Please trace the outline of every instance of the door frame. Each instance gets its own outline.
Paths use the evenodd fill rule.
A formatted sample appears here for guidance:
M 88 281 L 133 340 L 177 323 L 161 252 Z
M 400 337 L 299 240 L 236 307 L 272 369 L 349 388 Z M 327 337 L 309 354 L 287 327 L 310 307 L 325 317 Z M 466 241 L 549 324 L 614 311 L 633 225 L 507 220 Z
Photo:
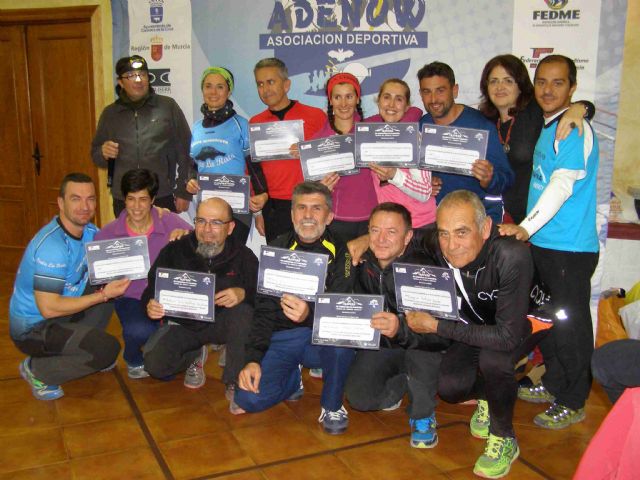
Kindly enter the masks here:
M 101 113 L 107 105 L 114 101 L 113 84 L 112 36 L 111 23 L 112 19 L 110 0 L 88 0 L 87 5 L 64 6 L 52 8 L 23 8 L 30 2 L 26 1 L 17 9 L 0 9 L 0 25 L 27 25 L 81 22 L 87 21 L 90 25 L 92 44 L 92 53 L 94 108 L 93 115 L 96 125 Z M 105 224 L 113 218 L 110 193 L 106 187 L 106 170 L 98 168 L 98 183 L 96 187 L 99 199 L 99 209 L 96 213 L 95 223 L 99 225 Z

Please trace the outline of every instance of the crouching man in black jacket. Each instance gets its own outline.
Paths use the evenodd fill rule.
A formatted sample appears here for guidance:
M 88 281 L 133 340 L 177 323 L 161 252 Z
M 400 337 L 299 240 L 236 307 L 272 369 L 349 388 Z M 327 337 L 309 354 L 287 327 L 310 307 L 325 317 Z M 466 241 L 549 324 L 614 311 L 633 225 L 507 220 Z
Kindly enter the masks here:
M 226 363 L 222 378 L 227 390 L 227 395 L 231 400 L 238 374 L 244 365 L 244 347 L 252 321 L 254 300 L 256 289 L 258 260 L 250 249 L 237 243 L 230 235 L 235 226 L 231 207 L 221 198 L 211 198 L 200 203 L 194 220 L 195 231 L 166 246 L 161 250 L 148 275 L 148 285 L 140 300 L 146 305 L 149 318 L 163 321 L 163 325 L 150 338 L 143 349 L 145 370 L 154 378 L 163 378 L 186 370 L 183 384 L 189 388 L 199 388 L 204 385 L 206 378 L 203 367 L 207 357 L 208 344 L 227 344 Z M 166 316 L 162 305 L 154 299 L 157 268 L 169 268 L 215 274 L 215 323 Z
M 352 407 L 361 411 L 392 410 L 399 407 L 405 394 L 409 392 L 409 402 L 407 409 L 410 418 L 411 436 L 410 445 L 416 448 L 433 448 L 438 442 L 434 409 L 439 367 L 443 351 L 449 342 L 434 334 L 424 336 L 422 348 L 405 349 L 393 338 L 381 337 L 381 348 L 377 350 L 358 350 L 347 381 L 346 394 Z M 413 235 L 410 212 L 403 205 L 387 202 L 376 206 L 372 211 L 369 222 L 369 246 L 355 270 L 354 279 L 354 293 L 376 294 L 384 296 L 384 311 L 374 315 L 371 324 L 384 335 L 389 335 L 398 322 L 405 322 L 403 313 L 398 313 L 393 272 L 393 262 L 425 264 L 428 258 L 415 250 L 411 242 Z
M 500 237 L 477 195 L 468 191 L 458 190 L 448 194 L 437 207 L 437 227 L 425 235 L 423 246 L 426 254 L 432 257 L 436 265 L 452 267 L 456 281 L 462 321 L 437 320 L 426 312 L 407 312 L 407 322 L 399 324 L 398 341 L 408 347 L 417 347 L 423 342 L 426 334 L 434 333 L 454 341 L 442 358 L 437 392 L 443 400 L 455 403 L 478 398 L 478 406 L 470 421 L 471 435 L 488 439 L 485 450 L 475 464 L 474 473 L 487 478 L 499 478 L 506 475 L 519 453 L 512 422 L 518 387 L 514 370 L 515 362 L 530 351 L 536 339 L 531 335 L 531 325 L 527 318 L 530 288 L 533 272 L 532 261 L 528 247 L 511 237 Z
M 328 434 L 341 434 L 348 428 L 348 414 L 342 403 L 343 391 L 349 369 L 355 353 L 353 349 L 328 346 L 311 345 L 311 339 L 315 304 L 304 300 L 292 294 L 285 294 L 280 298 L 257 294 L 253 326 L 246 350 L 246 364 L 240 373 L 235 400 L 241 411 L 258 412 L 269 408 L 284 400 L 298 400 L 303 394 L 300 366 L 323 369 L 323 387 L 321 397 L 321 414 L 319 419 Z M 328 254 L 329 261 L 324 291 L 335 293 L 351 292 L 350 259 L 346 254 L 346 246 L 334 239 L 326 228 L 333 219 L 331 194 L 327 187 L 317 182 L 302 182 L 293 189 L 291 214 L 295 232 L 285 233 L 276 238 L 270 245 L 291 250 Z

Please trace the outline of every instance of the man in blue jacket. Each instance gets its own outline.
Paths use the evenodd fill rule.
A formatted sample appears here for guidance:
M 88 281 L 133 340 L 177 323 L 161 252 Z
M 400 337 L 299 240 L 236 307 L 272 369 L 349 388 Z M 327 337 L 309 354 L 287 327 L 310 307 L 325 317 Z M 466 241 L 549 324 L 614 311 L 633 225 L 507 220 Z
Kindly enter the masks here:
M 438 173 L 437 177 L 442 183 L 436 198 L 438 204 L 449 192 L 461 189 L 472 191 L 480 197 L 488 214 L 495 223 L 501 223 L 504 209 L 502 193 L 514 183 L 514 176 L 498 138 L 495 126 L 478 111 L 465 105 L 455 103 L 458 93 L 458 86 L 455 82 L 454 72 L 449 65 L 436 61 L 422 67 L 417 74 L 420 86 L 420 94 L 427 113 L 420 119 L 420 129 L 426 123 L 449 126 L 487 130 L 489 134 L 486 159 L 477 159 L 472 166 L 472 176 L 468 176 L 448 173 Z

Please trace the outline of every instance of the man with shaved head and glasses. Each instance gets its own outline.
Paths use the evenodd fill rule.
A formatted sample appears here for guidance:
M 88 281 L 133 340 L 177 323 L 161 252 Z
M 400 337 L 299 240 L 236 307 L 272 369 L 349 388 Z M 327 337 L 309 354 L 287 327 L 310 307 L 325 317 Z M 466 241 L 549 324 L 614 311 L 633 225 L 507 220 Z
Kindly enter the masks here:
M 148 373 L 155 378 L 164 378 L 185 371 L 184 386 L 195 390 L 204 385 L 206 378 L 203 367 L 208 353 L 208 344 L 227 344 L 226 364 L 222 378 L 229 397 L 233 393 L 238 375 L 244 364 L 244 348 L 253 316 L 253 304 L 256 291 L 258 260 L 250 250 L 230 236 L 235 226 L 230 205 L 220 198 L 214 197 L 200 203 L 194 220 L 195 230 L 176 241 L 168 244 L 159 254 L 148 275 L 148 286 L 140 299 L 147 307 L 147 314 L 153 320 L 162 320 L 162 326 L 147 342 L 144 349 L 144 366 Z M 154 299 L 157 268 L 167 268 L 215 274 L 215 323 L 166 316 L 163 305 Z

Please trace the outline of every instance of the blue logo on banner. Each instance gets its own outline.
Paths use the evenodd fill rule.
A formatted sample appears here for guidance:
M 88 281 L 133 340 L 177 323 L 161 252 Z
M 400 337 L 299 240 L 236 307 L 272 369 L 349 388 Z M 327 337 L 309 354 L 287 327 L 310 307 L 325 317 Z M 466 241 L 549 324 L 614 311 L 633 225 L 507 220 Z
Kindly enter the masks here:
M 161 3 L 157 2 L 150 2 L 150 19 L 152 23 L 161 23 L 163 19 L 163 7 Z
M 415 31 L 424 19 L 426 11 L 426 0 L 322 0 L 293 0 L 285 4 L 276 1 L 268 25 L 269 33 L 259 35 L 259 49 L 273 49 L 274 56 L 286 62 L 290 75 L 308 74 L 310 86 L 306 94 L 324 96 L 324 88 L 328 77 L 339 72 L 348 72 L 356 76 L 362 84 L 362 95 L 377 93 L 378 86 L 387 78 L 405 76 L 410 66 L 410 56 L 402 53 L 411 48 L 427 48 L 428 35 L 426 31 Z

